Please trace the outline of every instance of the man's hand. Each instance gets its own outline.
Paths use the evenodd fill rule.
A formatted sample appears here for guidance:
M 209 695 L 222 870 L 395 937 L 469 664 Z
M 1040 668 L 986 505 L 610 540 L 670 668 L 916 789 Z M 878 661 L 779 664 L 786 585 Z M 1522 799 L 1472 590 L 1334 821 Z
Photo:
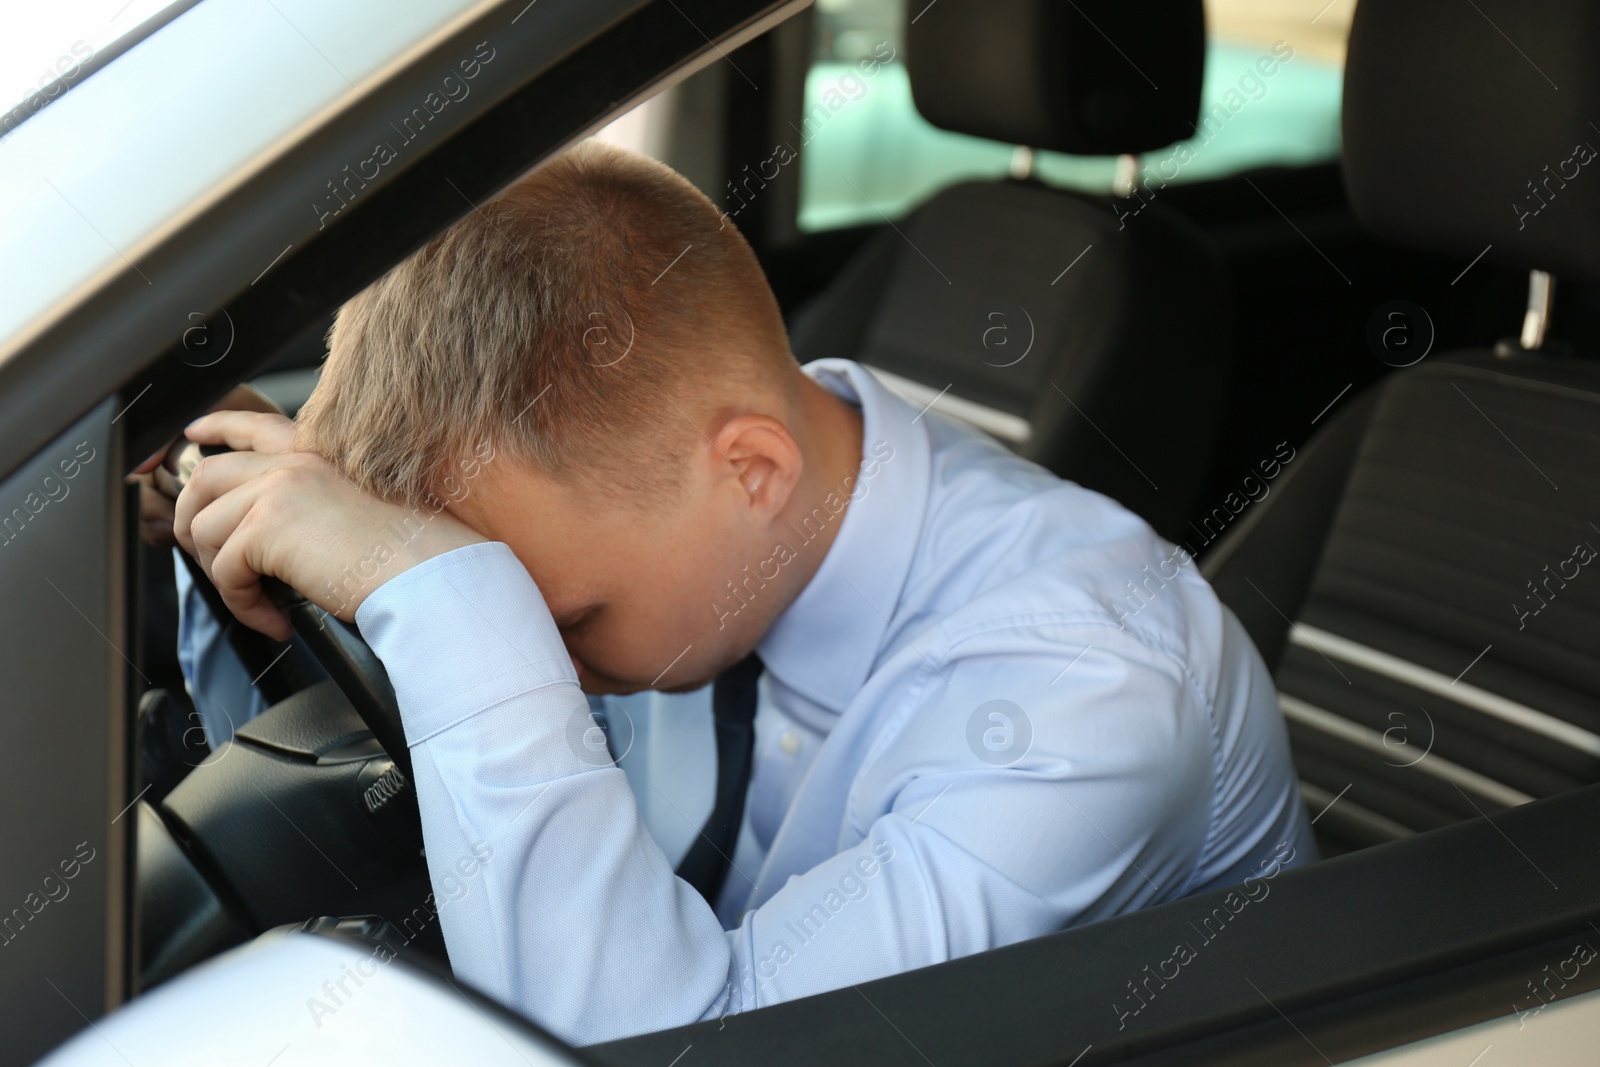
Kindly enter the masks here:
M 363 493 L 317 454 L 292 451 L 294 423 L 282 415 L 222 410 L 202 417 L 186 428 L 186 437 L 201 444 L 224 445 L 235 451 L 206 458 L 197 465 L 176 504 L 174 530 L 179 544 L 199 561 L 238 620 L 280 641 L 292 633 L 287 619 L 263 593 L 261 576 L 277 577 L 328 612 L 348 621 L 376 586 L 433 556 L 486 539 L 446 512 L 420 511 L 421 526 L 411 510 Z
M 141 487 L 139 507 L 142 539 L 154 548 L 169 549 L 177 544 L 173 529 L 174 506 L 179 490 L 169 463 L 175 458 L 179 443 L 175 440 L 144 461 L 127 479 Z M 282 414 L 281 410 L 261 392 L 249 384 L 241 384 L 229 392 L 211 411 L 240 410 Z

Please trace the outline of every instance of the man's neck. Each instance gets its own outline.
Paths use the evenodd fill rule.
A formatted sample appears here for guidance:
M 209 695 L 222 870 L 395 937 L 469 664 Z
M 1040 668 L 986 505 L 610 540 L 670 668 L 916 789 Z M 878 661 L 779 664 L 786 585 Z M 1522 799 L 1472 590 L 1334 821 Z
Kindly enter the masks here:
M 862 460 L 863 418 L 859 410 L 806 376 L 802 383 L 800 401 L 806 434 L 801 442 L 806 461 L 801 481 L 792 494 L 781 521 L 795 539 L 789 542 L 796 552 L 794 596 L 798 596 L 821 566 L 846 517 Z

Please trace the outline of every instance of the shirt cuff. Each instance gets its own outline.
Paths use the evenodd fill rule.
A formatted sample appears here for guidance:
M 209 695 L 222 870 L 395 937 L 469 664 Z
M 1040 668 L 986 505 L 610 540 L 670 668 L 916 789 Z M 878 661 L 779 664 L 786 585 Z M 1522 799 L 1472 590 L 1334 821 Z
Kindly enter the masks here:
M 409 746 L 414 746 L 472 716 L 520 694 L 565 682 L 577 688 L 577 675 L 551 615 L 533 579 L 505 543 L 489 542 L 462 547 L 432 558 L 383 583 L 364 600 L 354 616 L 359 629 L 386 668 L 398 700 Z

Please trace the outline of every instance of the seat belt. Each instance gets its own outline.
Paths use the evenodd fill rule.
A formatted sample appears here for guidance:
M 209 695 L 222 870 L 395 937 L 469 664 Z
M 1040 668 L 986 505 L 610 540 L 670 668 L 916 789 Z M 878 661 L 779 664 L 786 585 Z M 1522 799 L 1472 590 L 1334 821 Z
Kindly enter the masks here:
M 714 907 L 737 843 L 751 774 L 755 735 L 754 726 L 761 661 L 754 652 L 720 674 L 713 685 L 712 705 L 717 754 L 717 784 L 714 806 L 702 829 L 677 868 L 677 874 L 695 888 Z

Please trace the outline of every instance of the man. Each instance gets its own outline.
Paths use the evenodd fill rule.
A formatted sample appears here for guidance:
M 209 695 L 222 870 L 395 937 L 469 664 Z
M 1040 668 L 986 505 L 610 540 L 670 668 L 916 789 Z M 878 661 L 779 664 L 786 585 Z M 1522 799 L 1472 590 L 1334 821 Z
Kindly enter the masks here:
M 486 841 L 494 854 L 440 919 L 459 976 L 574 1042 L 592 1042 L 736 1012 L 933 963 L 1217 887 L 1315 856 L 1270 678 L 1244 631 L 1183 554 L 1114 502 L 1056 478 L 979 435 L 900 401 L 858 365 L 837 359 L 796 367 L 775 301 L 748 246 L 705 197 L 663 165 L 589 143 L 545 166 L 445 233 L 347 304 L 332 331 L 326 371 L 297 424 L 267 413 L 215 412 L 189 426 L 188 437 L 241 450 L 204 461 L 177 503 L 175 529 L 242 621 L 280 639 L 290 628 L 261 592 L 258 575 L 275 575 L 360 627 L 394 681 L 414 762 L 428 861 L 436 884 Z M 762 671 L 755 757 L 742 838 L 712 907 L 679 877 L 644 826 L 624 774 L 587 744 L 585 694 L 697 690 L 734 665 L 749 679 L 757 651 Z

